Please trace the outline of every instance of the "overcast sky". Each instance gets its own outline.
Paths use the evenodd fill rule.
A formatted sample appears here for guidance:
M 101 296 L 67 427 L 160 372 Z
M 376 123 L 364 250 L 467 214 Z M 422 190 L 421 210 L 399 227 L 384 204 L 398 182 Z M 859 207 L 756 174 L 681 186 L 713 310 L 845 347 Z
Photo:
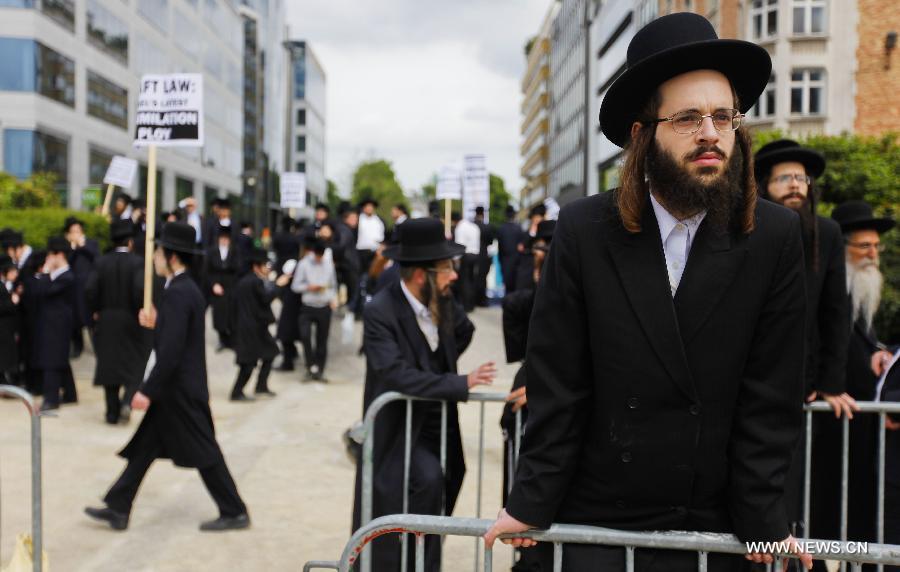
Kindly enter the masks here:
M 525 65 L 524 44 L 539 28 L 552 0 L 287 0 L 290 38 L 309 41 L 327 75 L 326 174 L 338 184 L 343 194 L 347 192 L 354 168 L 362 159 L 385 158 L 391 161 L 405 191 L 421 187 L 445 162 L 460 162 L 466 153 L 486 153 L 489 170 L 501 176 L 516 199 L 522 183 L 519 173 L 520 84 Z

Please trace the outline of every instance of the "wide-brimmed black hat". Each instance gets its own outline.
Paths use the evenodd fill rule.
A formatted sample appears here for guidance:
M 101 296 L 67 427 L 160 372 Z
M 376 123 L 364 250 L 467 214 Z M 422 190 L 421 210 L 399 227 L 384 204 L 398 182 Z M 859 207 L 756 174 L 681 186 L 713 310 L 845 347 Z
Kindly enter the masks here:
M 268 253 L 264 248 L 254 247 L 250 252 L 247 257 L 247 261 L 251 264 L 269 263 Z
M 115 220 L 110 223 L 110 236 L 112 241 L 118 241 L 129 238 L 133 238 L 135 233 L 135 226 L 131 220 L 125 219 L 118 219 L 120 220 Z
M 15 232 L 12 228 L 7 227 L 7 228 L 0 229 L 0 247 L 5 248 L 12 246 L 12 243 Z
M 889 217 L 879 218 L 874 216 L 871 206 L 864 201 L 854 200 L 845 202 L 834 208 L 831 216 L 841 227 L 842 232 L 846 233 L 858 230 L 874 230 L 880 234 L 886 232 L 895 226 L 895 221 Z
M 373 198 L 369 197 L 368 197 L 361 200 L 358 205 L 358 208 L 362 209 L 362 208 L 368 204 L 371 204 L 376 208 L 380 207 L 378 201 Z
M 418 218 L 405 221 L 402 225 L 402 230 L 399 234 L 398 244 L 385 249 L 383 255 L 388 258 L 400 263 L 412 263 L 436 261 L 454 258 L 463 255 L 466 247 L 446 239 L 444 232 L 444 225 L 440 220 L 429 218 Z
M 61 252 L 67 254 L 71 252 L 71 246 L 68 240 L 63 237 L 59 236 L 53 236 L 48 239 L 47 244 L 47 252 Z
M 631 127 L 651 96 L 661 84 L 674 77 L 691 71 L 708 69 L 719 71 L 729 79 L 740 102 L 740 112 L 747 112 L 755 103 L 767 84 L 771 73 L 771 58 L 765 49 L 753 43 L 739 40 L 719 39 L 711 23 L 704 17 L 696 14 L 684 12 L 663 16 L 648 24 L 635 34 L 628 47 L 625 70 L 608 89 L 602 101 L 599 119 L 603 133 L 611 142 L 623 148 L 629 139 Z
M 808 176 L 816 179 L 824 172 L 826 163 L 823 155 L 815 150 L 803 147 L 795 141 L 787 139 L 781 139 L 770 143 L 759 149 L 754 158 L 754 168 L 758 178 L 770 172 L 774 165 L 787 162 L 798 162 L 803 164 Z
M 10 268 L 17 267 L 10 256 L 3 254 L 0 257 L 0 272 L 4 272 Z
M 196 248 L 196 230 L 190 225 L 183 222 L 169 222 L 164 224 L 161 230 L 161 236 L 155 240 L 156 244 L 166 249 L 182 253 L 200 255 L 205 254 L 203 251 Z

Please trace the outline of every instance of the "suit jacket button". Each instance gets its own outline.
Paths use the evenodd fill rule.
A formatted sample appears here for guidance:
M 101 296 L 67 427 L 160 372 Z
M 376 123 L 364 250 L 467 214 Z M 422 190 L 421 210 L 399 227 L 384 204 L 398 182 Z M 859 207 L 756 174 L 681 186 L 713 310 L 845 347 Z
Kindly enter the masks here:
M 623 463 L 627 463 L 631 462 L 632 458 L 632 456 L 630 452 L 626 451 L 621 454 L 621 459 Z
M 627 405 L 629 409 L 636 409 L 638 408 L 640 403 L 638 398 L 634 397 L 632 397 L 627 400 Z
M 701 408 L 700 404 L 694 404 L 690 406 L 689 411 L 692 416 L 697 416 L 701 413 Z

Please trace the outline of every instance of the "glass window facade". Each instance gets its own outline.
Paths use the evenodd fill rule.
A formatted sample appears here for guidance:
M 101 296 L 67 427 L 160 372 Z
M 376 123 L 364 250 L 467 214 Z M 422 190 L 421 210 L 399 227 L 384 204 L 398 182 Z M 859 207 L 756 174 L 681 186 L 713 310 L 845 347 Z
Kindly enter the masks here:
M 15 38 L 0 38 L 0 53 L 4 54 L 0 61 L 0 90 L 11 91 L 32 91 L 74 108 L 75 100 L 75 66 L 74 61 L 34 40 Z
M 128 129 L 128 94 L 127 89 L 123 88 L 104 78 L 95 72 L 88 70 L 87 76 L 88 80 L 88 91 L 87 108 L 88 114 L 124 129 Z
M 148 21 L 163 33 L 167 33 L 169 29 L 169 21 L 168 0 L 137 0 L 138 4 L 138 12 Z
M 584 90 L 584 35 L 582 23 L 584 5 L 582 0 L 564 0 L 554 26 L 554 48 L 551 52 L 550 63 L 551 78 L 550 84 L 549 134 L 550 140 L 549 163 L 549 196 L 558 197 L 564 191 L 584 186 L 584 115 L 585 111 Z
M 766 87 L 763 93 L 757 101 L 753 108 L 748 112 L 748 116 L 752 119 L 760 119 L 774 117 L 776 113 L 776 75 L 772 74 Z
M 793 0 L 793 35 L 820 35 L 826 33 L 826 0 Z
M 37 91 L 43 95 L 71 107 L 75 105 L 75 61 L 37 42 L 38 66 L 37 74 L 38 82 Z
M 297 152 L 301 152 L 301 153 L 306 151 L 306 137 L 304 136 L 298 136 L 297 139 Z
M 301 109 L 297 111 L 297 125 L 302 126 L 306 125 L 306 111 L 305 109 Z
M 86 13 L 87 17 L 86 22 L 87 37 L 94 45 L 125 62 L 128 60 L 128 28 L 126 24 L 103 6 L 98 0 L 88 0 Z
M 176 202 L 178 202 L 186 198 L 194 196 L 194 182 L 188 179 L 176 176 L 175 182 Z
M 291 51 L 292 57 L 293 83 L 293 91 L 295 99 L 303 99 L 306 94 L 306 66 L 305 47 L 302 44 L 293 46 Z
M 795 115 L 820 115 L 825 113 L 825 75 L 823 69 L 799 69 L 793 71 L 791 77 L 791 113 Z
M 751 6 L 750 15 L 751 27 L 751 36 L 753 40 L 760 40 L 774 37 L 777 33 L 777 22 L 778 0 L 753 0 Z
M 98 186 L 102 185 L 107 169 L 113 158 L 113 154 L 102 150 L 93 146 L 89 147 L 89 185 Z
M 306 172 L 306 166 L 305 162 L 297 162 L 295 172 L 304 173 Z
M 8 129 L 4 131 L 4 170 L 21 179 L 27 178 L 34 173 L 53 173 L 56 177 L 56 187 L 64 204 L 67 198 L 68 180 L 68 141 L 39 131 Z
M 52 19 L 71 31 L 75 30 L 75 4 L 74 0 L 42 0 L 40 3 L 41 11 Z

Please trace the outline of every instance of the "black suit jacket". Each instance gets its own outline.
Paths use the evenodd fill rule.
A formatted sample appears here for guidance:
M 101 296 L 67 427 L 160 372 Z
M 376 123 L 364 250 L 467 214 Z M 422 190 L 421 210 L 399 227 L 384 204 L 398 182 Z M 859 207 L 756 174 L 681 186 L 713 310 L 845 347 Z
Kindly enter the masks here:
M 69 355 L 72 332 L 77 322 L 76 311 L 76 290 L 74 273 L 69 269 L 58 276 L 55 280 L 51 280 L 49 275 L 40 275 L 28 278 L 25 288 L 30 290 L 36 313 L 35 326 L 35 335 L 32 347 L 30 365 L 37 369 L 63 369 L 69 367 Z
M 900 431 L 886 431 L 886 460 L 885 464 L 886 480 L 895 486 L 900 487 Z M 900 402 L 900 362 L 898 362 L 888 371 L 879 395 L 880 401 L 893 402 Z M 894 421 L 900 421 L 900 415 L 890 415 Z M 896 507 L 890 507 L 886 510 L 896 510 Z
M 755 209 L 756 229 L 749 235 L 715 235 L 705 220 L 698 230 L 675 298 L 671 294 L 658 225 L 648 202 L 639 233 L 626 232 L 615 209 L 615 191 L 576 201 L 563 208 L 537 293 L 529 335 L 526 371 L 530 413 L 516 479 L 506 510 L 517 519 L 542 528 L 553 522 L 573 522 L 635 530 L 672 529 L 734 532 L 743 540 L 781 540 L 788 536 L 788 518 L 782 501 L 785 477 L 800 430 L 806 299 L 799 217 L 787 209 L 761 200 Z

